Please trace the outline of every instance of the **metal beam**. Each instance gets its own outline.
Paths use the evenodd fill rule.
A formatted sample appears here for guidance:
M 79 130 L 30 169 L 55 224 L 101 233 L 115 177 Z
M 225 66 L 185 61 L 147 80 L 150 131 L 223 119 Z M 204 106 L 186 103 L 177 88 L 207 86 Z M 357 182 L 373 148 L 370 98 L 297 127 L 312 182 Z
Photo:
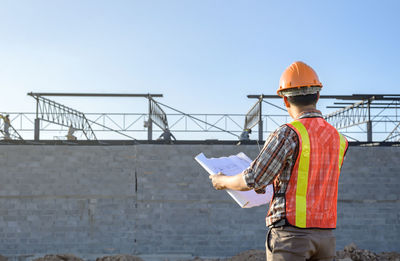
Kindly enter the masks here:
M 374 109 L 400 109 L 400 106 L 394 106 L 396 107 L 390 106 L 391 107 L 385 106 L 372 106 L 369 108 Z M 335 108 L 342 109 L 348 107 L 346 106 L 326 106 L 326 108 Z M 374 103 L 371 104 L 374 105 Z
M 375 100 L 400 100 L 400 94 L 355 94 L 351 95 L 320 95 L 320 99 L 329 99 L 348 100 L 365 100 L 373 98 Z M 281 98 L 280 96 L 276 95 L 268 95 L 261 94 L 257 95 L 247 95 L 248 98 L 254 98 L 259 99 L 260 97 L 264 99 L 277 99 Z M 396 96 L 394 97 L 389 97 L 391 96 Z
M 378 105 L 400 105 L 399 103 L 378 103 L 375 102 L 371 104 L 375 106 Z M 340 105 L 338 104 L 345 105 L 352 105 L 355 103 L 347 102 L 334 102 L 334 104 Z
M 355 100 L 360 100 L 360 98 L 349 95 L 320 95 L 320 98 L 323 99 L 349 99 L 353 98 Z M 281 99 L 281 97 L 277 95 L 266 95 L 262 94 L 260 95 L 247 95 L 248 98 L 255 98 L 257 99 L 261 98 L 266 99 Z
M 335 102 L 332 104 L 341 105 L 352 105 L 355 103 L 351 102 Z M 342 106 L 345 107 L 347 106 Z
M 152 97 L 163 97 L 163 94 L 149 94 L 151 93 L 145 94 L 131 94 L 111 93 L 35 93 L 31 92 L 27 94 L 34 97 L 50 96 L 54 96 L 75 97 L 143 97 L 147 98 Z
M 259 138 L 258 139 L 261 144 L 263 140 L 263 129 L 262 112 L 262 99 L 260 99 L 259 108 L 260 111 L 259 114 L 258 130 L 258 134 Z
M 371 112 L 371 104 L 374 98 L 373 96 L 372 98 L 368 99 L 367 104 L 368 115 L 367 128 L 367 140 L 368 142 L 372 142 L 372 129 Z
M 395 96 L 400 97 L 400 94 L 354 94 L 352 95 L 359 96 L 376 96 L 374 97 L 383 96 Z

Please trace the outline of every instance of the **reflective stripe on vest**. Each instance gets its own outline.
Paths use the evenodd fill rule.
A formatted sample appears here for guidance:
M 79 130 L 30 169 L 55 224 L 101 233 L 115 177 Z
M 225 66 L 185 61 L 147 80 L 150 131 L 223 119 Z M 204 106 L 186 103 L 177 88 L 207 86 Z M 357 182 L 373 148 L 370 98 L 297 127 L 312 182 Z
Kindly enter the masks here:
M 300 143 L 299 154 L 291 178 L 291 186 L 286 203 L 290 205 L 287 220 L 294 226 L 302 228 L 311 227 L 332 228 L 336 226 L 337 183 L 345 152 L 347 148 L 347 140 L 334 128 L 321 118 L 305 118 L 287 125 L 295 130 L 299 137 Z M 330 170 L 326 175 L 332 175 L 329 181 L 322 182 L 322 184 L 329 192 L 321 198 L 316 194 L 318 190 L 317 183 L 321 186 L 321 178 L 325 179 L 328 178 L 320 174 L 325 172 L 322 167 L 323 166 Z M 321 139 L 314 135 L 319 135 L 331 138 L 332 144 L 329 149 L 322 148 L 324 145 L 316 143 Z M 335 206 L 329 208 L 334 216 L 331 218 L 320 218 L 328 213 L 322 213 L 324 208 L 324 203 L 328 206 Z M 316 154 L 322 153 L 323 155 L 313 156 L 320 159 L 327 159 L 329 163 L 322 164 L 311 157 Z M 310 130 L 313 135 L 314 142 L 311 144 Z M 307 206 L 309 200 L 313 205 Z M 317 125 L 321 123 L 324 127 Z M 307 214 L 314 215 L 307 217 Z M 313 163 L 313 167 L 309 166 Z M 314 172 L 310 172 L 312 168 Z M 329 200 L 326 204 L 325 200 Z M 317 205 L 316 210 L 313 209 Z M 314 154 L 311 153 L 314 149 Z M 309 176 L 313 173 L 314 176 Z
M 300 121 L 295 121 L 291 123 L 299 132 L 301 136 L 302 145 L 298 168 L 297 188 L 296 193 L 296 226 L 301 227 L 306 227 L 306 212 L 307 205 L 306 201 L 308 181 L 308 177 L 310 158 L 310 143 L 308 133 L 305 127 Z
M 347 147 L 347 142 L 345 138 L 344 138 L 342 134 L 339 133 L 340 139 L 340 145 L 339 162 L 339 172 L 341 169 L 341 167 L 343 163 L 344 155 L 346 151 Z

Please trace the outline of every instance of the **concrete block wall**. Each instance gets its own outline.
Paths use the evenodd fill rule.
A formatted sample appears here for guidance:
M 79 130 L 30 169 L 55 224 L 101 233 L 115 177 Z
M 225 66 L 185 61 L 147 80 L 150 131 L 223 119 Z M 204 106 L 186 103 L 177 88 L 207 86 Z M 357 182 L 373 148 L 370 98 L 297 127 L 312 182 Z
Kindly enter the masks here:
M 400 147 L 350 147 L 345 160 L 341 176 L 339 180 L 338 202 L 338 229 L 336 230 L 337 244 L 337 248 L 342 249 L 347 244 L 354 241 L 359 247 L 379 251 L 395 251 L 400 252 L 400 166 L 399 162 L 400 156 Z
M 216 157 L 230 153 L 237 153 L 241 150 L 245 150 L 254 156 L 253 146 L 239 147 L 235 146 L 177 145 L 147 145 L 138 147 L 137 177 L 138 209 L 146 218 L 138 219 L 137 248 L 138 253 L 187 253 L 197 255 L 224 256 L 233 255 L 243 250 L 262 247 L 266 230 L 264 225 L 265 207 L 251 210 L 241 209 L 230 199 L 226 192 L 216 191 L 212 188 L 207 174 L 193 159 L 198 153 L 203 152 L 208 156 Z
M 28 256 L 55 253 L 71 253 L 82 257 L 120 253 L 135 254 L 160 254 L 185 253 L 203 256 L 232 256 L 244 250 L 264 248 L 266 230 L 264 220 L 267 206 L 250 209 L 240 209 L 226 193 L 212 189 L 207 174 L 193 159 L 200 151 L 211 157 L 233 154 L 242 151 L 254 159 L 259 149 L 256 145 L 165 145 L 148 144 L 127 146 L 72 146 L 0 145 L 0 254 L 11 256 Z M 339 187 L 338 226 L 336 233 L 338 250 L 351 242 L 374 251 L 400 251 L 400 165 L 396 163 L 400 157 L 400 147 L 350 147 L 344 164 Z

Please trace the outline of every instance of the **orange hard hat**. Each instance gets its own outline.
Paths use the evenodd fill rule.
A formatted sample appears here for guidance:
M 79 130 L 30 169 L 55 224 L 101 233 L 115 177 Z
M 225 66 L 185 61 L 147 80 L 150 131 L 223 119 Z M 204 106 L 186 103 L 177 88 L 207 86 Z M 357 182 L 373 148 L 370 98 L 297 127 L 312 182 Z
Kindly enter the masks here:
M 315 71 L 309 66 L 303 62 L 299 61 L 296 61 L 289 66 L 283 73 L 280 79 L 279 88 L 277 94 L 282 97 L 285 96 L 281 93 L 296 88 L 299 89 L 302 87 L 318 87 L 316 88 L 301 88 L 305 91 L 301 94 L 310 94 L 315 92 L 322 88 L 322 84 L 319 79 Z

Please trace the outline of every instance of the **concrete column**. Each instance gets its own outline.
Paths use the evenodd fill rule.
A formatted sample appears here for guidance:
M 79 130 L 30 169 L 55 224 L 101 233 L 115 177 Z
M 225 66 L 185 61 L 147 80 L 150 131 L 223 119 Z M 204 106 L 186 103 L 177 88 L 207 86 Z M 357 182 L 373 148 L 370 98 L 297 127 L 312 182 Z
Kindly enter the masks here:
M 148 140 L 151 141 L 152 139 L 152 124 L 153 126 L 152 121 L 152 120 L 149 116 L 147 124 L 148 132 Z
M 39 141 L 40 137 L 40 119 L 36 118 L 34 122 L 34 139 L 35 141 Z
M 152 101 L 150 96 L 148 99 L 149 100 L 149 104 L 148 119 L 147 125 L 148 131 L 148 140 L 151 141 L 152 139 L 152 122 L 151 115 L 152 111 L 151 107 L 151 103 Z
M 260 97 L 259 106 L 259 121 L 258 125 L 259 129 L 258 128 L 259 138 L 258 137 L 260 143 L 261 142 L 263 141 L 263 129 L 262 112 L 262 103 L 263 97 Z
M 371 103 L 372 102 L 371 99 L 368 102 L 368 113 L 367 130 L 367 140 L 368 142 L 372 142 L 372 125 L 370 109 Z

